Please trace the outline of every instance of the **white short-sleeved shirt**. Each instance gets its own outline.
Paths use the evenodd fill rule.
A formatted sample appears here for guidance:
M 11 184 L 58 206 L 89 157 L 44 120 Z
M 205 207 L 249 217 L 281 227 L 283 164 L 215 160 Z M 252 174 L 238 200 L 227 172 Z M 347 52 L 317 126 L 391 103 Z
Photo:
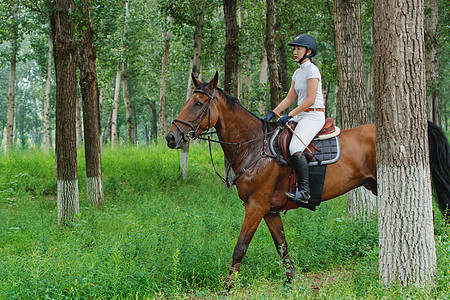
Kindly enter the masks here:
M 307 81 L 310 79 L 315 78 L 319 79 L 319 82 L 316 95 L 316 99 L 314 103 L 310 108 L 324 108 L 323 100 L 322 87 L 321 75 L 319 70 L 317 66 L 313 64 L 310 60 L 309 60 L 304 63 L 300 65 L 300 66 L 294 73 L 291 80 L 295 83 L 294 87 L 296 92 L 298 96 L 297 105 L 299 105 L 306 99 L 307 95 Z

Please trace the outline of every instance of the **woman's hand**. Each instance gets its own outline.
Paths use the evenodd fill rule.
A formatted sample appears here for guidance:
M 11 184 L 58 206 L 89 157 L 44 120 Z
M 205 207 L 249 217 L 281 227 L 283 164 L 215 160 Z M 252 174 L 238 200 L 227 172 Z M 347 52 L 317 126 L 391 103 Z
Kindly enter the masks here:
M 279 124 L 279 126 L 284 127 L 288 121 L 293 117 L 291 115 L 290 117 L 287 113 L 286 115 L 284 115 L 278 120 Z
M 264 121 L 270 122 L 275 116 L 275 113 L 276 112 L 272 111 L 270 112 L 264 117 Z

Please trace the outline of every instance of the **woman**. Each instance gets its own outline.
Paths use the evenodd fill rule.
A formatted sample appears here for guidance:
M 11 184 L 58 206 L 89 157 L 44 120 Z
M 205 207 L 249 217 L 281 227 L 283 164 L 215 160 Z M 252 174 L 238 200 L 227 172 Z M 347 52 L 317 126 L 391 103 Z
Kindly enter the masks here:
M 299 185 L 295 193 L 285 193 L 295 201 L 308 202 L 310 196 L 309 183 L 309 175 L 308 164 L 303 152 L 315 136 L 321 129 L 324 125 L 325 119 L 323 99 L 321 83 L 321 76 L 318 68 L 312 62 L 310 58 L 316 55 L 317 49 L 317 44 L 314 38 L 307 34 L 300 34 L 288 45 L 293 47 L 294 60 L 299 64 L 299 68 L 295 71 L 293 75 L 290 89 L 287 95 L 274 110 L 269 113 L 263 120 L 270 121 L 276 114 L 280 114 L 292 104 L 297 96 L 297 107 L 279 119 L 280 126 L 284 126 L 291 118 L 298 123 L 295 130 L 301 141 L 297 137 L 293 136 L 289 146 L 289 150 L 292 157 L 291 160 L 298 178 Z

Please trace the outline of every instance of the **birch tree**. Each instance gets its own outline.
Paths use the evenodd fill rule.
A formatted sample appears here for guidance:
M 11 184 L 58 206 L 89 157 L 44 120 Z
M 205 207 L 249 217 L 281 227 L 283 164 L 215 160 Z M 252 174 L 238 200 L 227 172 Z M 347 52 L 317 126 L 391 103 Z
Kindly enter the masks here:
M 47 66 L 46 71 L 45 85 L 44 92 L 43 118 L 44 143 L 44 151 L 47 153 L 52 146 L 51 137 L 50 108 L 50 100 L 51 78 L 52 56 L 52 40 L 51 33 L 49 33 L 48 38 Z
M 14 142 L 14 128 L 15 96 L 16 74 L 16 69 L 18 46 L 18 8 L 17 3 L 14 3 L 12 9 L 13 18 L 11 28 L 11 45 L 10 66 L 10 70 L 8 90 L 7 98 L 8 98 L 7 126 L 7 135 L 6 144 L 7 150 L 11 150 L 13 146 Z

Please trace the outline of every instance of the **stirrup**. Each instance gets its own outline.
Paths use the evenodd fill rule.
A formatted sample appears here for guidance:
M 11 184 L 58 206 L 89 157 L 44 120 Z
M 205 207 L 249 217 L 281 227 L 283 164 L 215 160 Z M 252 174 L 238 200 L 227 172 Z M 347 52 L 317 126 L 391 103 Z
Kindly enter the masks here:
M 306 204 L 308 204 L 309 203 L 310 195 L 308 195 L 307 199 L 303 199 L 299 196 L 301 196 L 300 191 L 299 193 L 297 189 L 295 194 L 288 192 L 286 192 L 286 196 L 290 198 L 294 201 L 296 202 L 300 202 Z

